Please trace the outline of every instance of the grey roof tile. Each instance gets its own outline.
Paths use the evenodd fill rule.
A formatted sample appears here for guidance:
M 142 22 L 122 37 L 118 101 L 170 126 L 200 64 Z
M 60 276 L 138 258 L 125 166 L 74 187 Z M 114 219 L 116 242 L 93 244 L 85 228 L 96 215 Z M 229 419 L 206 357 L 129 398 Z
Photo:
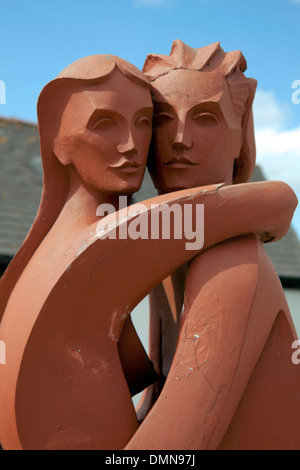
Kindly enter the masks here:
M 42 188 L 42 173 L 34 167 L 36 159 L 40 159 L 39 135 L 37 125 L 19 121 L 0 118 L 0 163 L 1 167 L 0 180 L 0 255 L 13 256 L 19 248 L 24 240 L 35 218 L 40 200 Z

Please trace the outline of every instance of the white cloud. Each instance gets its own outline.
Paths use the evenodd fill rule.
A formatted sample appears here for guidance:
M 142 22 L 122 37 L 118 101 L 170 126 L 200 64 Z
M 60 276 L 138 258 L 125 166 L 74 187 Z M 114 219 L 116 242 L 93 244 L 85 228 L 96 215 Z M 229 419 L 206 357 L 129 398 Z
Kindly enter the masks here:
M 275 159 L 279 159 L 283 156 L 293 155 L 293 157 L 300 159 L 300 126 L 294 129 L 288 130 L 282 130 L 270 127 L 263 128 L 257 129 L 256 133 L 256 137 L 257 143 L 259 150 L 261 156 L 272 155 Z M 300 173 L 296 176 L 300 177 Z
M 278 128 L 286 124 L 288 112 L 287 105 L 283 103 L 279 103 L 275 96 L 274 92 L 270 91 L 266 91 L 258 89 L 256 93 L 253 109 L 254 109 L 254 113 L 255 123 L 256 128 L 274 127 Z
M 289 106 L 281 103 L 277 100 L 273 92 L 258 90 L 256 102 L 254 106 L 255 125 L 256 131 L 257 163 L 260 165 L 265 175 L 268 179 L 284 181 L 292 187 L 300 202 L 300 126 L 292 129 L 286 129 L 282 127 L 288 122 Z M 293 224 L 300 238 L 300 208 L 298 208 L 295 215 Z

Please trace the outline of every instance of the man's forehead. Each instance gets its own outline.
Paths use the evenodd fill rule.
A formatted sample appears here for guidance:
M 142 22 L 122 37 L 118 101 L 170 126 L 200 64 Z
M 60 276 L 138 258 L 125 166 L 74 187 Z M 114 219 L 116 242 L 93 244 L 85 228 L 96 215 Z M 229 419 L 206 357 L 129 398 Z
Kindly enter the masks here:
M 155 102 L 173 104 L 185 103 L 195 104 L 208 101 L 219 102 L 227 86 L 225 78 L 219 74 L 202 72 L 187 70 L 174 70 L 163 76 L 153 82 L 153 98 Z

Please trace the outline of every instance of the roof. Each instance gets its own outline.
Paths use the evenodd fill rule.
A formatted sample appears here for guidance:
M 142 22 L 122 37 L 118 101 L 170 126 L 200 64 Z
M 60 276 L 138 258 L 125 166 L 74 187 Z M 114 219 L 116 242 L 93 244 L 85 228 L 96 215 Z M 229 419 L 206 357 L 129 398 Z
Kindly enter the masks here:
M 35 218 L 38 208 L 42 190 L 42 167 L 41 162 L 38 129 L 37 125 L 12 119 L 11 120 L 0 118 L 0 163 L 1 167 L 0 180 L 0 260 L 10 260 L 22 244 Z M 281 241 L 265 245 L 273 263 L 278 273 L 282 279 L 300 279 L 300 243 L 295 232 L 292 227 Z M 158 195 L 147 170 L 141 190 L 134 197 L 134 202 L 139 202 Z M 259 167 L 256 166 L 252 181 L 263 181 L 265 178 Z
M 1 167 L 0 180 L 0 255 L 5 256 L 12 256 L 18 250 L 26 236 L 33 222 L 36 215 L 40 200 L 42 188 L 42 176 L 41 161 L 39 143 L 39 135 L 37 125 L 19 121 L 0 118 L 0 163 Z
M 291 225 L 288 232 L 283 239 L 274 243 L 265 244 L 265 249 L 269 255 L 276 270 L 282 279 L 285 279 L 287 284 L 293 287 L 293 279 L 300 278 L 300 243 L 296 233 Z M 259 166 L 257 166 L 252 177 L 252 181 L 263 181 L 266 179 L 263 174 Z

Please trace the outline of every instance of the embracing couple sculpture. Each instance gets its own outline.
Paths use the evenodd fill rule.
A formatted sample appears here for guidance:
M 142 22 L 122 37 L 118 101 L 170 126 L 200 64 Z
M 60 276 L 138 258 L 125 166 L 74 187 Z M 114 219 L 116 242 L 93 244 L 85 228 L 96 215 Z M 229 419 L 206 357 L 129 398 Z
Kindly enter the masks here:
M 91 56 L 74 62 L 43 89 L 38 102 L 38 118 L 44 174 L 44 186 L 39 212 L 28 236 L 0 282 L 0 339 L 6 343 L 7 364 L 0 367 L 0 441 L 4 449 L 193 449 L 300 448 L 298 399 L 300 372 L 291 360 L 291 349 L 296 333 L 279 279 L 262 245 L 282 238 L 288 230 L 297 202 L 293 191 L 283 182 L 248 183 L 255 165 L 255 145 L 252 110 L 256 81 L 245 77 L 246 62 L 240 51 L 225 53 L 218 43 L 194 50 L 180 41 L 175 41 L 170 56 L 149 55 L 142 72 L 122 59 L 108 55 Z M 119 211 L 119 196 L 132 196 L 141 186 L 147 164 L 158 193 L 158 197 L 144 202 L 146 217 L 150 217 L 152 204 L 205 204 L 204 245 L 200 250 L 185 250 L 186 239 L 114 239 L 97 237 L 97 208 L 102 204 L 111 204 Z M 148 357 L 131 323 L 130 312 L 149 293 L 150 297 L 150 348 Z M 118 214 L 118 228 L 129 223 L 127 212 L 123 208 Z M 137 410 L 133 406 L 131 396 L 145 389 Z

